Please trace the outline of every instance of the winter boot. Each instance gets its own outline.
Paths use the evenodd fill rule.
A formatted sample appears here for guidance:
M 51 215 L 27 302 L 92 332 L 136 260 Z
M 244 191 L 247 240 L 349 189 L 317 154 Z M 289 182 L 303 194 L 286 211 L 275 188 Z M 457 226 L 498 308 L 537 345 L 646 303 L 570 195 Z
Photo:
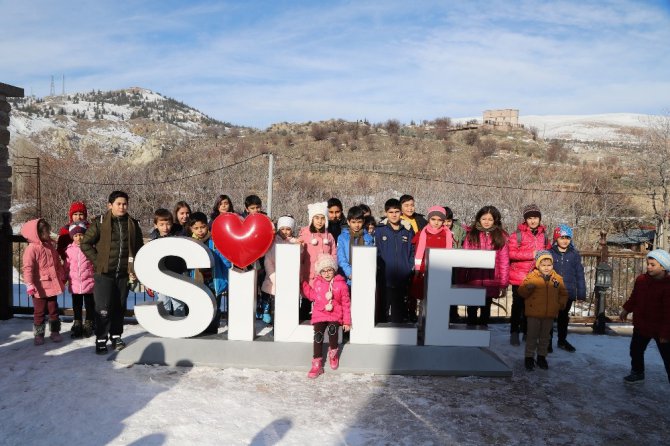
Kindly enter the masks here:
M 111 338 L 112 349 L 116 350 L 114 351 L 119 351 L 124 349 L 126 345 L 124 341 L 122 339 L 120 335 L 112 335 Z
M 510 344 L 514 346 L 518 346 L 520 345 L 519 334 L 518 332 L 511 332 L 510 337 Z
M 83 329 L 82 328 L 82 321 L 80 320 L 75 320 L 71 328 L 71 338 L 81 338 L 82 336 Z
M 538 355 L 537 358 L 537 364 L 540 369 L 547 370 L 548 368 L 548 364 L 546 360 L 545 356 L 542 356 Z
M 575 352 L 576 350 L 574 346 L 570 344 L 567 340 L 559 340 L 557 344 L 558 348 L 560 348 L 568 352 Z
M 534 369 L 535 363 L 534 358 L 530 357 L 526 357 L 525 360 L 525 367 L 527 371 L 533 371 Z
M 644 372 L 639 372 L 631 371 L 631 373 L 623 378 L 626 383 L 638 383 L 644 381 L 645 377 L 645 376 Z
M 42 325 L 34 325 L 34 345 L 38 346 L 44 344 L 45 330 L 45 324 L 40 324 Z
M 329 360 L 329 364 L 331 369 L 333 370 L 337 370 L 339 366 L 339 360 L 338 349 L 333 349 L 329 348 L 327 356 Z
M 87 320 L 85 320 L 83 326 L 83 335 L 87 338 L 91 337 L 92 336 L 94 331 L 93 326 L 93 321 Z
M 60 336 L 61 322 L 60 320 L 51 320 L 50 322 L 49 320 L 50 330 L 50 339 L 54 342 L 61 342 L 63 339 L 61 335 Z
M 263 310 L 262 321 L 266 324 L 271 324 L 272 322 L 271 309 L 271 305 L 269 300 L 267 300 L 263 302 L 262 307 L 263 305 Z
M 105 354 L 109 351 L 108 350 L 106 343 L 107 343 L 107 339 L 103 339 L 96 339 L 95 348 L 96 355 L 97 354 Z
M 324 373 L 323 364 L 323 358 L 313 358 L 312 361 L 312 365 L 310 370 L 308 373 L 308 378 L 313 379 L 318 377 L 319 375 Z

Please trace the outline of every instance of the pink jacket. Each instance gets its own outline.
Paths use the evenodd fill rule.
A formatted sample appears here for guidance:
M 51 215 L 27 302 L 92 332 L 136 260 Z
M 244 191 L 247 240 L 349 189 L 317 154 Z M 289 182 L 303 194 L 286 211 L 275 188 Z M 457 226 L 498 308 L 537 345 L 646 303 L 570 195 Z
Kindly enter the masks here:
M 509 256 L 507 243 L 502 248 L 496 251 L 495 266 L 494 270 L 488 269 L 461 269 L 459 276 L 459 283 L 471 286 L 486 287 L 486 297 L 498 297 L 500 290 L 508 287 L 509 277 Z M 480 250 L 495 250 L 489 233 L 480 232 L 480 245 L 478 246 L 471 244 L 468 239 L 467 234 L 463 244 L 463 249 Z
M 540 225 L 534 235 L 526 223 L 524 222 L 518 225 L 518 230 L 521 235 L 521 244 L 516 232 L 509 235 L 507 244 L 509 251 L 510 267 L 509 280 L 512 285 L 520 285 L 526 277 L 535 267 L 535 261 L 534 256 L 536 251 L 547 249 L 551 249 L 551 236 L 545 236 L 546 230 L 546 226 Z
M 94 285 L 94 265 L 85 255 L 79 246 L 73 242 L 66 248 L 65 252 L 66 258 L 64 268 L 69 281 L 69 289 L 72 294 L 86 294 L 93 293 Z
M 300 229 L 299 237 L 304 243 L 305 248 L 301 256 L 301 281 L 311 281 L 317 275 L 314 270 L 316 261 L 319 254 L 324 253 L 330 254 L 337 261 L 337 249 L 335 241 L 332 235 L 328 232 L 322 233 L 311 233 L 308 226 Z M 314 239 L 317 244 L 312 244 Z
M 276 258 L 276 251 L 275 246 L 278 244 L 288 244 L 293 242 L 288 240 L 284 240 L 281 236 L 277 234 L 271 247 L 265 255 L 264 258 L 264 267 L 266 275 L 260 290 L 271 295 L 276 295 L 275 285 Z
M 21 230 L 21 235 L 27 239 L 29 243 L 23 255 L 23 276 L 28 292 L 33 294 L 36 297 L 43 298 L 56 296 L 64 292 L 66 279 L 65 272 L 61 263 L 60 257 L 52 241 L 44 242 L 40 240 L 37 229 L 38 223 L 41 219 L 33 219 L 24 224 Z
M 324 308 L 328 302 L 326 295 L 330 287 L 330 283 L 318 275 L 313 281 L 311 287 L 308 282 L 303 281 L 302 286 L 303 295 L 313 302 L 312 315 L 311 323 L 314 324 L 321 322 L 337 322 L 341 324 L 351 325 L 350 299 L 349 290 L 345 280 L 343 276 L 336 274 L 332 281 L 332 301 L 333 307 L 332 311 L 328 311 Z

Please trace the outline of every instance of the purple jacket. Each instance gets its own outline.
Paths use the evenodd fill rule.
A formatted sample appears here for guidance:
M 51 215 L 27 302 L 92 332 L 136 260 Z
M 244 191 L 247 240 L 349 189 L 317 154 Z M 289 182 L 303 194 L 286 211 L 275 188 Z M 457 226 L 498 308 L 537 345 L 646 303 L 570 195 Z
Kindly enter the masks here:
M 314 324 L 321 322 L 336 322 L 346 325 L 351 325 L 350 299 L 349 290 L 344 277 L 340 275 L 336 275 L 332 281 L 332 301 L 333 307 L 332 311 L 326 311 L 325 307 L 328 302 L 326 295 L 330 287 L 330 283 L 320 276 L 316 276 L 313 281 L 311 287 L 308 282 L 303 281 L 302 286 L 303 295 L 313 302 L 312 315 L 311 323 Z

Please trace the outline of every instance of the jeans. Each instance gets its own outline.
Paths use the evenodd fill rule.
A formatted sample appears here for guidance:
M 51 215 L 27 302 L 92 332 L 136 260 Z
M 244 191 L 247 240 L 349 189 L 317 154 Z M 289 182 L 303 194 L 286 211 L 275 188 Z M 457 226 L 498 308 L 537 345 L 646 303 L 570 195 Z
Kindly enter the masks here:
M 512 333 L 517 332 L 526 333 L 527 329 L 526 327 L 525 308 L 525 304 L 524 300 L 518 293 L 519 285 L 512 285 L 512 295 L 513 299 L 510 320 L 510 332 Z

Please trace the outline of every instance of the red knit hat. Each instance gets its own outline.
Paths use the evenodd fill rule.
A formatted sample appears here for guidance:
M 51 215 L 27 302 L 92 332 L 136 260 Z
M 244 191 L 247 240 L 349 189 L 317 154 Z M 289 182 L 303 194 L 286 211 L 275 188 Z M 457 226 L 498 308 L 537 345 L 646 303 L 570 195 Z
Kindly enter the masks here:
M 87 210 L 86 206 L 83 202 L 79 201 L 72 203 L 69 210 L 69 221 L 72 222 L 72 215 L 77 212 L 81 212 L 84 214 L 84 218 L 86 221 L 87 217 Z

